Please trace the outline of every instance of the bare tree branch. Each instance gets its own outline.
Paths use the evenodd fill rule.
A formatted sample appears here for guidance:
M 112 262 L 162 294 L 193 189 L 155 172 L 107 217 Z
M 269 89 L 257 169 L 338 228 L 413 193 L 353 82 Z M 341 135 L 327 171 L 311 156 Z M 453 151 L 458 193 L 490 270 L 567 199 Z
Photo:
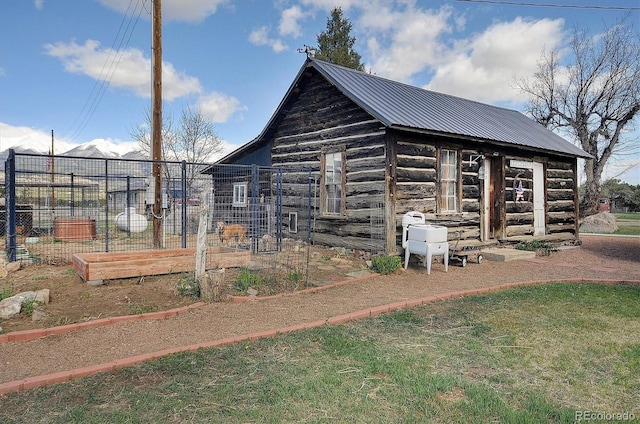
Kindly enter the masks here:
M 521 90 L 530 96 L 527 111 L 536 121 L 553 130 L 565 131 L 584 150 L 595 158 L 585 161 L 586 188 L 583 204 L 586 210 L 595 210 L 600 192 L 600 179 L 606 163 L 614 155 L 637 150 L 638 146 L 635 140 L 629 135 L 640 110 L 640 35 L 633 30 L 633 26 L 621 23 L 607 29 L 596 38 L 587 36 L 586 32 L 576 29 L 568 46 L 573 64 L 560 65 L 560 51 L 544 52 L 538 64 L 538 70 L 531 79 L 516 82 Z

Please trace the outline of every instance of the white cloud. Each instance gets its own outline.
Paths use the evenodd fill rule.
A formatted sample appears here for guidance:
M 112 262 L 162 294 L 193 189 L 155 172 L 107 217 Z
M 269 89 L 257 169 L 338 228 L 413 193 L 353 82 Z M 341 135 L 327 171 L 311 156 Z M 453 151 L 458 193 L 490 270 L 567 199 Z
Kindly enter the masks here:
M 144 57 L 142 50 L 131 48 L 118 52 L 108 48 L 100 48 L 100 42 L 92 40 L 88 40 L 81 45 L 74 42 L 49 44 L 45 45 L 46 54 L 59 59 L 63 64 L 65 70 L 72 73 L 85 75 L 99 81 L 108 81 L 110 86 L 122 88 L 131 90 L 141 97 L 150 97 L 151 89 L 151 59 Z M 179 97 L 201 92 L 202 88 L 198 79 L 176 70 L 171 63 L 163 62 L 162 82 L 163 88 L 163 97 L 169 101 Z
M 0 122 L 0 151 L 4 151 L 10 148 L 27 146 L 41 153 L 46 153 L 50 151 L 51 147 L 51 132 L 24 126 L 16 126 Z M 75 146 L 74 144 L 56 137 L 54 145 L 55 153 L 58 154 L 69 150 Z
M 211 15 L 215 14 L 219 6 L 229 3 L 229 0 L 165 0 L 162 4 L 162 14 L 163 20 L 170 21 L 181 21 L 195 23 L 201 22 Z M 130 11 L 131 0 L 99 0 L 103 6 L 124 14 Z M 150 12 L 150 6 L 151 2 L 145 1 L 146 6 Z M 143 12 L 142 16 L 150 16 Z
M 448 21 L 453 12 L 450 7 L 444 7 L 438 10 L 421 10 L 410 7 L 403 10 L 365 10 L 359 22 L 366 34 L 370 34 L 367 38 L 367 44 L 371 61 L 368 67 L 376 74 L 400 81 L 410 82 L 412 76 L 428 67 L 436 64 L 442 54 L 443 46 L 439 38 L 443 34 L 451 31 Z
M 465 34 L 467 17 L 455 11 L 452 6 L 446 5 L 437 9 L 422 7 L 422 3 L 415 0 L 333 0 L 301 0 L 300 5 L 308 9 L 297 12 L 300 16 L 341 7 L 352 24 L 352 33 L 360 44 L 360 51 L 367 69 L 380 76 L 412 84 L 418 76 L 433 75 L 426 88 L 489 103 L 504 102 L 518 103 L 526 99 L 515 86 L 515 79 L 533 76 L 542 51 L 557 48 L 562 41 L 564 21 L 560 19 L 547 19 L 535 20 L 519 18 L 506 22 L 497 22 L 473 34 Z
M 274 39 L 269 37 L 269 29 L 265 26 L 252 30 L 249 36 L 249 41 L 253 44 L 258 46 L 262 46 L 266 45 L 271 47 L 271 48 L 275 53 L 279 53 L 288 49 L 288 47 L 279 39 Z
M 301 4 L 312 8 L 328 11 L 340 6 L 344 13 L 354 7 L 366 9 L 368 8 L 377 9 L 380 2 L 379 0 L 334 0 L 330 1 L 326 0 L 302 0 Z M 388 0 L 381 0 L 385 3 L 388 3 Z
M 304 19 L 308 15 L 297 6 L 293 6 L 293 7 L 286 9 L 282 12 L 279 27 L 279 33 L 283 36 L 287 36 L 298 37 L 302 35 L 302 29 L 300 25 L 299 21 Z
M 500 101 L 519 102 L 525 100 L 519 90 L 514 87 L 516 78 L 532 76 L 537 68 L 537 63 L 544 48 L 550 50 L 557 47 L 562 38 L 563 19 L 545 19 L 534 21 L 517 18 L 511 22 L 501 22 L 492 25 L 483 32 L 456 44 L 451 53 L 444 55 L 435 67 L 435 74 L 426 88 L 485 102 L 496 102 Z
M 44 5 L 44 0 L 35 0 L 34 3 L 35 6 L 37 10 L 42 10 Z
M 235 113 L 242 110 L 246 110 L 246 107 L 241 106 L 240 102 L 237 98 L 216 92 L 212 92 L 199 98 L 197 106 L 204 116 L 206 118 L 216 123 L 221 123 L 225 122 Z

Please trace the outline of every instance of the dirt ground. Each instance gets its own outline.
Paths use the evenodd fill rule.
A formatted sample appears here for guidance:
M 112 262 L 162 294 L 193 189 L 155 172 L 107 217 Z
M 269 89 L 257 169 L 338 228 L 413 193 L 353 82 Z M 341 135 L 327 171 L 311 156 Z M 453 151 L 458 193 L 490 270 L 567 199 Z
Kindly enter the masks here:
M 430 276 L 422 266 L 412 264 L 406 271 L 388 276 L 376 275 L 309 294 L 278 296 L 254 302 L 217 302 L 208 304 L 172 318 L 130 321 L 17 343 L 0 343 L 0 383 L 103 363 L 147 353 L 312 322 L 399 301 L 412 300 L 449 292 L 523 281 L 552 281 L 562 279 L 602 279 L 624 281 L 640 281 L 640 237 L 616 237 L 584 236 L 582 246 L 554 252 L 549 256 L 538 256 L 534 259 L 505 262 L 485 261 L 481 264 L 470 263 L 464 268 L 452 264 L 445 273 L 443 264 L 434 263 Z M 0 322 L 4 332 L 66 324 L 100 318 L 173 308 L 194 303 L 194 298 L 176 296 L 176 275 L 111 281 L 101 286 L 89 286 L 71 271 L 71 265 L 58 266 L 28 266 L 0 281 L 0 289 L 10 288 L 14 291 L 50 288 L 51 302 L 42 308 L 47 317 L 38 323 L 24 315 Z M 334 250 L 312 255 L 311 279 L 328 283 L 342 281 L 365 270 L 366 265 L 364 259 L 339 255 Z
M 182 282 L 193 280 L 193 273 L 174 274 L 123 279 L 106 280 L 104 285 L 94 286 L 85 284 L 74 270 L 71 264 L 63 263 L 54 265 L 28 265 L 0 280 L 0 292 L 6 290 L 13 294 L 44 289 L 50 289 L 50 304 L 42 306 L 34 306 L 39 313 L 31 315 L 23 313 L 9 320 L 0 320 L 1 333 L 64 325 L 115 316 L 130 315 L 171 309 L 189 305 L 199 301 L 193 297 L 181 295 L 176 287 Z M 330 283 L 348 278 L 348 274 L 360 271 L 366 271 L 367 265 L 364 256 L 356 257 L 337 250 L 313 246 L 310 257 L 309 283 L 311 287 Z M 225 278 L 224 295 L 244 295 L 233 288 L 237 269 L 228 269 Z M 259 292 L 258 296 L 267 295 Z

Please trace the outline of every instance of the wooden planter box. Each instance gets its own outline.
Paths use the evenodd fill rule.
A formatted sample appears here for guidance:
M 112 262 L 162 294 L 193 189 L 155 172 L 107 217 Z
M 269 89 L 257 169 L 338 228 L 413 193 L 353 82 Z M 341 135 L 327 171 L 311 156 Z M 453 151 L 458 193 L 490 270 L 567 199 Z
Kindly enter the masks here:
M 168 249 L 166 250 L 147 250 L 116 252 L 88 253 L 74 254 L 72 260 L 74 269 L 85 282 L 95 282 L 104 280 L 186 272 L 195 271 L 195 249 Z M 239 251 L 222 247 L 211 247 L 207 252 L 207 269 L 232 267 L 236 267 L 248 264 L 251 260 L 251 251 Z

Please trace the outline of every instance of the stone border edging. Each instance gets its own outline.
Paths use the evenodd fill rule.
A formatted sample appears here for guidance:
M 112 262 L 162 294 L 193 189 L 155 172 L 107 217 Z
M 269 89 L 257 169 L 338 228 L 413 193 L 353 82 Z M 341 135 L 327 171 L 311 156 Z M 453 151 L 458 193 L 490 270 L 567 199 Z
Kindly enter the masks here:
M 542 284 L 554 282 L 563 283 L 586 283 L 591 282 L 603 284 L 629 284 L 640 285 L 640 280 L 590 279 L 581 278 L 577 279 L 562 279 L 536 280 L 501 284 L 495 286 L 444 293 L 413 300 L 400 301 L 311 322 L 275 329 L 269 330 L 184 346 L 176 347 L 91 366 L 13 381 L 0 384 L 0 396 L 14 392 L 23 391 L 47 385 L 71 381 L 103 372 L 107 372 L 134 365 L 149 360 L 155 360 L 163 356 L 182 352 L 195 351 L 199 349 L 220 347 L 239 342 L 277 336 L 297 331 L 319 327 L 325 325 L 343 324 L 355 320 L 373 317 L 400 309 L 407 309 L 440 300 L 445 300 L 480 294 L 484 294 L 510 288 Z M 354 280 L 346 280 L 335 284 L 343 285 Z

